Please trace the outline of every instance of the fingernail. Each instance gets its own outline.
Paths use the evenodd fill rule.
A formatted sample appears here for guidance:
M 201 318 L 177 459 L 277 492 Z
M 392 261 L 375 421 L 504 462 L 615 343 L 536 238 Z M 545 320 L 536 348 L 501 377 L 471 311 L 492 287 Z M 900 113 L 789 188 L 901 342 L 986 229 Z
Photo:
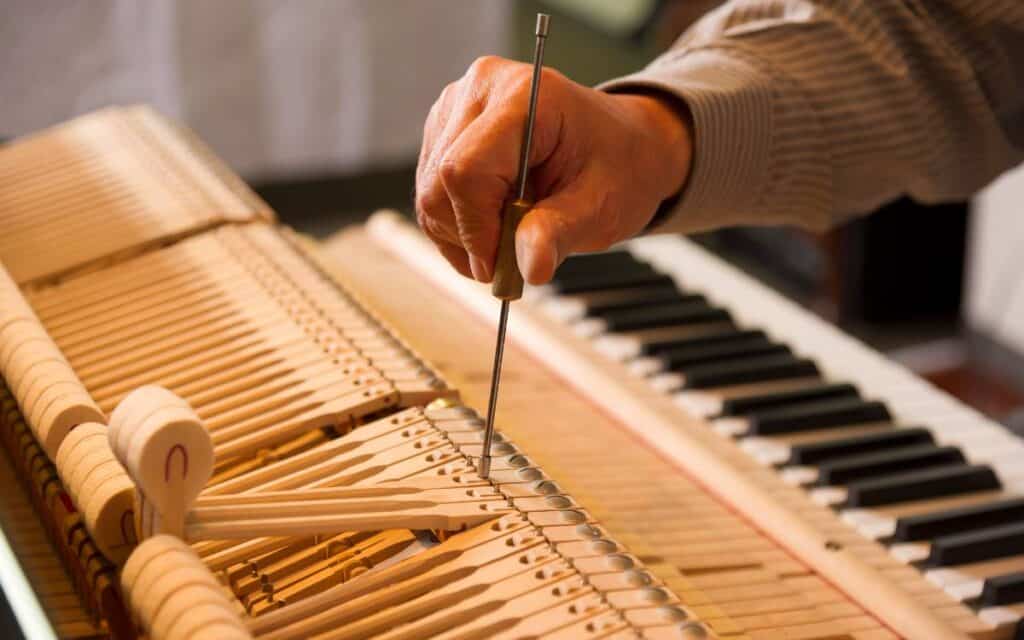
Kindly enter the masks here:
M 490 282 L 491 276 L 489 267 L 485 261 L 478 257 L 471 254 L 469 257 L 470 267 L 475 279 L 480 282 Z

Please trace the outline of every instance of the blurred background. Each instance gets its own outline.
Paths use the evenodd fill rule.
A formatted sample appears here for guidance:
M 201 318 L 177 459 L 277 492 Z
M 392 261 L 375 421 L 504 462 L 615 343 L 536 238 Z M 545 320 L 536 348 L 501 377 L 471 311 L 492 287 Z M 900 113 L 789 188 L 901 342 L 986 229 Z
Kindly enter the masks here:
M 0 136 L 18 136 L 110 104 L 147 103 L 190 126 L 276 209 L 285 223 L 320 237 L 384 207 L 409 211 L 423 120 L 442 86 L 459 77 L 477 55 L 496 54 L 527 60 L 531 53 L 534 16 L 539 9 L 553 14 L 553 31 L 546 62 L 579 82 L 592 85 L 643 66 L 718 0 L 151 0 L 93 0 L 87 3 L 56 0 L 16 0 L 5 3 L 5 18 L 0 24 Z M 1024 171 L 1011 172 L 970 202 L 928 207 L 902 200 L 823 235 L 785 228 L 741 228 L 704 235 L 696 240 L 995 418 L 1013 426 L 1024 422 L 1024 262 L 1018 254 L 1024 242 Z

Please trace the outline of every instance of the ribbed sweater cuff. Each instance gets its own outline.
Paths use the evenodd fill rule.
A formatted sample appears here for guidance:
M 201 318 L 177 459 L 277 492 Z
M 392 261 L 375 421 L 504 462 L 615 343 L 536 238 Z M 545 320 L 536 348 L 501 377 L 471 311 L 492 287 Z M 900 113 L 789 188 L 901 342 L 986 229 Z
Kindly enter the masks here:
M 726 51 L 715 49 L 698 49 L 665 54 L 645 70 L 599 85 L 599 89 L 612 92 L 627 92 L 633 89 L 665 92 L 685 102 L 693 116 L 694 152 L 690 175 L 677 204 L 651 230 L 657 232 L 693 232 L 755 220 L 760 223 L 798 223 L 818 227 L 827 216 L 827 207 L 815 196 L 815 203 L 803 202 L 809 194 L 787 191 L 795 182 L 780 175 L 798 167 L 788 167 L 780 147 L 792 148 L 792 137 L 814 136 L 812 131 L 787 130 L 796 122 L 787 115 L 783 116 L 790 144 L 778 145 L 778 115 L 768 74 Z M 821 181 L 816 179 L 810 191 L 823 193 Z M 815 163 L 822 159 L 802 157 L 797 164 Z M 821 165 L 813 173 L 822 172 Z

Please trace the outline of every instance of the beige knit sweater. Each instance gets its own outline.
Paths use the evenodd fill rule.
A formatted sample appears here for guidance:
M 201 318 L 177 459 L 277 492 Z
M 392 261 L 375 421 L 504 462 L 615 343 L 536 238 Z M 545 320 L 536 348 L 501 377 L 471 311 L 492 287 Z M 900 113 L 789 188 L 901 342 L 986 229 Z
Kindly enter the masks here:
M 696 143 L 693 168 L 682 197 L 657 230 L 689 232 L 731 224 L 796 224 L 821 228 L 904 194 L 926 202 L 964 198 L 1024 158 L 1024 0 L 732 0 L 706 16 L 645 70 L 602 85 L 602 89 L 625 90 L 637 87 L 667 91 L 684 101 L 692 113 Z

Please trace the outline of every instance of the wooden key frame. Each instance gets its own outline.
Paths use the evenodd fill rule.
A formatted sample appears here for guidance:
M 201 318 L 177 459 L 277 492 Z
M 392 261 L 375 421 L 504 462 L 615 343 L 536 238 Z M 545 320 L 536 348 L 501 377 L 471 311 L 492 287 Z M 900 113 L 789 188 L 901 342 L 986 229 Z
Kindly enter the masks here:
M 485 488 L 468 488 L 447 478 L 426 485 L 414 483 L 374 487 L 293 489 L 289 491 L 213 496 L 197 501 L 212 473 L 215 448 L 209 433 L 187 403 L 165 389 L 149 385 L 129 394 L 113 413 L 107 435 L 111 451 L 137 486 L 134 508 L 136 529 L 140 540 L 163 532 L 186 540 L 218 539 L 243 539 L 264 536 L 300 536 L 347 530 L 418 529 L 458 530 L 497 517 L 510 509 L 501 495 Z M 373 465 L 391 472 L 402 466 L 393 451 L 383 450 Z M 109 463 L 101 446 L 99 453 L 81 464 Z M 429 452 L 420 463 L 427 470 L 435 465 Z M 394 429 L 401 428 L 401 421 L 388 424 Z
M 385 631 L 397 625 L 404 629 L 400 637 L 415 637 L 470 625 L 481 634 L 513 629 L 540 632 L 574 624 L 585 630 L 667 626 L 692 617 L 620 544 L 606 538 L 590 517 L 501 435 L 491 481 L 484 481 L 464 461 L 478 451 L 483 422 L 471 410 L 437 401 L 426 410 L 409 409 L 377 421 L 268 466 L 245 473 L 204 492 L 185 510 L 184 535 L 189 539 L 236 537 L 246 539 L 240 544 L 202 543 L 196 547 L 207 568 L 222 571 L 236 565 L 228 574 L 253 619 L 248 627 L 260 637 L 296 638 L 327 631 L 338 636 Z M 318 553 L 307 554 L 303 536 L 314 535 L 331 524 L 349 529 L 410 528 L 470 529 L 442 537 L 444 543 L 377 572 L 336 582 L 323 569 L 345 566 L 345 555 L 310 563 Z M 457 457 L 437 467 L 436 447 L 406 448 L 433 436 L 449 443 Z M 142 399 L 114 412 L 119 431 L 113 442 L 126 442 L 124 417 L 146 415 Z M 135 583 L 126 565 L 125 586 L 131 597 L 161 601 L 167 593 Z M 406 546 L 402 538 L 375 542 L 373 537 L 354 543 L 389 554 L 388 545 Z M 290 566 L 296 576 L 266 591 L 278 579 L 267 573 L 275 566 Z M 265 583 L 257 590 L 248 572 L 258 570 L 248 559 L 258 557 Z M 633 624 L 617 611 L 648 611 Z M 156 604 L 132 608 L 140 615 L 151 615 Z M 344 473 L 360 466 L 373 473 Z M 602 618 L 602 625 L 586 625 L 590 618 Z M 707 628 L 687 622 L 706 635 Z M 153 523 L 167 521 L 158 514 Z
M 258 224 L 212 231 L 128 262 L 124 268 L 90 274 L 32 294 L 32 299 L 86 385 L 104 408 L 110 409 L 135 387 L 156 382 L 188 398 L 212 430 L 218 460 L 249 456 L 319 427 L 355 424 L 364 415 L 455 393 L 410 351 L 312 267 L 309 260 L 275 230 Z M 198 297 L 183 300 L 166 283 L 181 275 Z M 98 308 L 86 302 L 99 291 L 107 295 L 106 305 Z
M 219 223 L 273 219 L 273 213 L 244 183 L 221 163 L 194 136 L 145 107 L 114 107 L 95 112 L 10 143 L 0 150 L 0 164 L 6 178 L 0 189 L 0 226 L 7 232 L 0 240 L 0 259 L 8 264 L 16 281 L 22 285 L 47 283 L 76 272 L 92 270 L 159 244 Z

